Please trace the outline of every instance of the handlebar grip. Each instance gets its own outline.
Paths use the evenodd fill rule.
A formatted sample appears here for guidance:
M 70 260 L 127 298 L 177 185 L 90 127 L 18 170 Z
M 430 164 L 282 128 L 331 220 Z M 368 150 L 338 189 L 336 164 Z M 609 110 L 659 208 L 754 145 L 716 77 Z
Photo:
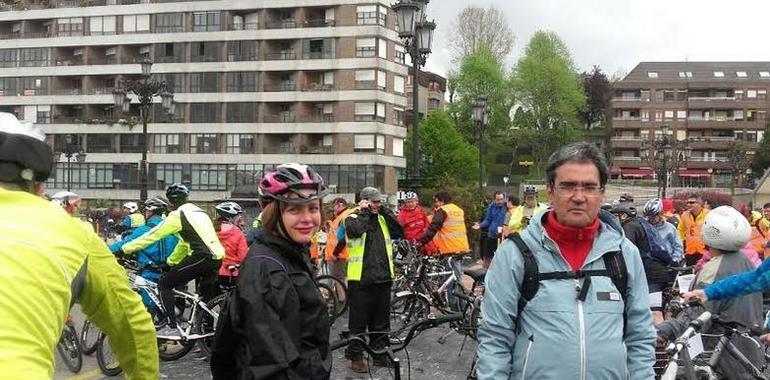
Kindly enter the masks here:
M 693 328 L 699 329 L 707 322 L 712 318 L 712 314 L 710 312 L 706 311 L 704 311 L 697 319 L 690 321 L 690 326 L 695 327 Z

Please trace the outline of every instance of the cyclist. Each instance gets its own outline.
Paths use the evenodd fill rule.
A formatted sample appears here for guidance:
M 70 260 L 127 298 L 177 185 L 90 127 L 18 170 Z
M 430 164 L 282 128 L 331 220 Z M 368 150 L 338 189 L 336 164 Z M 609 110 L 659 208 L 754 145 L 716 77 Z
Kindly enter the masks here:
M 691 286 L 694 292 L 685 294 L 685 297 L 694 293 L 702 294 L 703 288 L 710 289 L 712 284 L 718 284 L 736 277 L 734 275 L 744 276 L 753 273 L 754 265 L 747 257 L 739 252 L 749 240 L 751 232 L 749 223 L 741 213 L 729 206 L 720 206 L 709 212 L 704 220 L 701 232 L 703 241 L 711 258 L 698 273 Z M 762 293 L 755 294 L 734 299 L 730 297 L 713 297 L 719 299 L 705 302 L 704 308 L 714 314 L 719 315 L 722 320 L 739 322 L 748 326 L 763 324 L 762 307 Z M 686 309 L 685 314 L 678 318 L 666 321 L 658 326 L 658 335 L 664 340 L 672 341 L 684 332 L 689 322 L 703 312 L 702 308 Z M 721 374 L 733 374 L 730 379 L 754 379 L 751 375 L 745 371 L 740 363 L 730 355 L 722 355 L 718 363 Z M 738 338 L 731 342 L 750 360 L 756 364 L 763 360 L 763 354 L 752 340 Z M 712 334 L 720 334 L 720 330 L 707 328 L 705 332 Z M 714 348 L 706 346 L 707 351 Z
M 79 303 L 86 317 L 108 335 L 115 355 L 129 379 L 151 379 L 159 377 L 158 350 L 153 334 L 153 325 L 138 296 L 130 289 L 124 273 L 99 237 L 93 232 L 84 231 L 81 224 L 41 197 L 53 164 L 53 156 L 43 134 L 19 123 L 13 115 L 0 112 L 0 232 L 0 267 L 3 273 L 0 277 L 0 372 L 4 378 L 35 379 L 52 378 L 54 373 L 54 349 L 60 337 L 69 309 L 73 303 Z
M 232 265 L 239 265 L 245 257 L 248 251 L 248 246 L 243 231 L 240 226 L 243 220 L 243 210 L 240 205 L 234 202 L 224 202 L 214 206 L 218 217 L 215 222 L 215 227 L 219 240 L 225 250 L 225 256 L 222 261 L 222 264 L 219 270 L 219 282 L 223 285 L 229 285 L 233 283 L 234 277 L 237 278 L 238 274 L 237 270 L 232 272 L 227 268 Z
M 404 229 L 404 235 L 405 239 L 415 242 L 421 238 L 427 230 L 430 224 L 427 214 L 423 208 L 419 204 L 418 196 L 415 192 L 409 191 L 403 195 L 403 204 L 398 213 L 397 219 Z M 436 247 L 431 241 L 422 246 L 421 252 L 432 254 L 438 252 Z
M 177 236 L 173 235 L 169 235 L 162 239 L 137 252 L 137 262 L 143 268 L 140 274 L 141 277 L 154 282 L 158 282 L 161 277 L 161 273 L 160 268 L 165 264 L 168 257 L 174 250 L 179 240 Z M 160 198 L 153 198 L 147 200 L 144 204 L 145 215 L 142 217 L 147 223 L 134 230 L 124 239 L 109 246 L 112 253 L 119 253 L 124 245 L 150 231 L 162 222 L 165 214 L 168 212 L 168 204 Z M 144 290 L 141 293 L 144 304 L 148 307 L 152 307 L 153 303 Z
M 643 213 L 648 222 L 655 227 L 665 245 L 667 252 L 670 253 L 672 260 L 676 263 L 680 262 L 683 258 L 683 247 L 681 239 L 675 226 L 671 223 L 667 221 L 663 214 L 663 202 L 659 198 L 655 198 L 648 201 L 645 205 Z
M 179 234 L 180 240 L 166 262 L 167 266 L 171 267 L 158 283 L 162 303 L 165 310 L 174 310 L 174 288 L 186 284 L 193 279 L 197 279 L 202 297 L 205 303 L 217 294 L 217 273 L 224 255 L 224 249 L 220 243 L 211 220 L 204 210 L 187 201 L 191 191 L 184 185 L 175 183 L 166 188 L 166 197 L 171 204 L 172 212 L 157 226 L 141 236 L 123 246 L 121 250 L 126 254 L 137 252 L 172 234 Z M 177 327 L 176 313 L 167 313 L 168 324 L 157 331 L 158 338 L 171 339 L 179 339 L 181 335 Z
M 330 323 L 326 307 L 316 286 L 310 267 L 308 245 L 312 236 L 321 226 L 321 199 L 328 193 L 323 180 L 311 167 L 299 164 L 283 164 L 266 173 L 259 185 L 260 197 L 263 203 L 262 225 L 263 233 L 257 237 L 240 269 L 240 279 L 230 297 L 227 308 L 220 313 L 211 361 L 213 379 L 329 379 L 331 366 L 331 354 L 329 350 Z
M 529 222 L 534 215 L 539 212 L 547 209 L 547 205 L 537 202 L 537 191 L 535 186 L 527 185 L 524 190 L 524 200 L 523 204 L 515 209 L 511 214 L 507 228 L 508 233 L 517 232 L 528 226 Z
M 122 207 L 126 210 L 127 214 L 122 221 L 122 228 L 129 233 L 135 229 L 141 226 L 145 225 L 146 221 L 144 216 L 139 212 L 139 205 L 135 202 L 125 202 Z

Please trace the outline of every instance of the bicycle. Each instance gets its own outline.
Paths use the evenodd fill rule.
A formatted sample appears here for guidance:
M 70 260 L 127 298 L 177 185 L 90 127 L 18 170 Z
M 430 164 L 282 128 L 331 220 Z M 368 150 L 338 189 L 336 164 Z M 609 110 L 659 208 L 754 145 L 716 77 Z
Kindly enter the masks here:
M 83 323 L 81 330 L 80 339 L 81 348 L 83 354 L 88 355 L 92 354 L 96 351 L 99 337 L 101 331 L 94 325 L 90 321 L 86 319 Z
M 66 367 L 73 373 L 77 373 L 81 371 L 83 361 L 80 340 L 71 317 L 69 314 L 65 323 L 61 337 L 57 344 L 57 350 Z
M 210 348 L 213 341 L 219 313 L 226 299 L 227 294 L 219 294 L 206 303 L 197 294 L 193 294 L 177 289 L 173 289 L 177 304 L 182 303 L 181 313 L 177 313 L 182 338 L 177 340 L 158 338 L 160 360 L 168 361 L 176 360 L 188 354 L 197 342 L 201 350 L 206 356 L 210 356 L 211 352 Z M 164 317 L 167 313 L 160 300 L 160 295 L 157 283 L 146 279 L 129 270 L 128 275 L 133 287 L 136 291 L 145 291 L 151 300 L 155 312 L 151 312 L 156 328 L 162 327 L 166 322 Z M 109 349 L 105 342 L 104 334 L 101 334 L 97 348 L 97 362 L 101 363 L 100 368 L 105 374 L 115 372 L 115 362 L 108 357 Z M 127 262 L 126 266 L 136 268 L 135 264 Z
M 372 356 L 387 356 L 393 367 L 394 379 L 401 380 L 400 359 L 395 356 L 395 353 L 406 349 L 410 342 L 423 331 L 428 329 L 437 327 L 445 323 L 452 323 L 464 319 L 460 313 L 455 314 L 451 314 L 436 316 L 431 314 L 411 325 L 405 337 L 401 343 L 396 346 L 390 346 L 383 349 L 376 350 L 371 348 L 364 338 L 364 336 L 374 333 L 370 332 L 365 334 L 352 336 L 345 336 L 345 333 L 341 334 L 341 340 L 330 343 L 330 352 L 346 346 L 352 341 L 356 341 L 361 343 L 368 354 Z M 409 367 L 408 376 L 410 378 L 411 372 Z
M 669 355 L 668 365 L 660 380 L 676 380 L 680 366 L 679 361 L 681 360 L 686 379 L 691 380 L 702 378 L 713 380 L 724 378 L 720 372 L 718 364 L 721 356 L 726 352 L 736 359 L 746 372 L 756 379 L 766 379 L 763 373 L 767 368 L 767 362 L 770 358 L 765 350 L 764 357 L 766 364 L 758 368 L 733 344 L 732 339 L 735 335 L 741 336 L 754 342 L 759 350 L 763 346 L 754 339 L 763 333 L 762 329 L 757 327 L 748 327 L 737 321 L 724 321 L 718 316 L 706 311 L 690 323 L 689 328 L 673 342 L 668 345 L 666 351 Z M 703 327 L 709 321 L 712 325 L 721 327 L 725 330 L 719 337 L 718 342 L 711 355 L 703 365 L 696 364 L 688 351 L 688 343 L 691 338 L 701 331 Z
M 325 242 L 319 241 L 319 256 L 320 262 L 317 270 L 315 274 L 315 279 L 318 284 L 319 292 L 327 305 L 328 312 L 332 322 L 343 315 L 348 310 L 347 293 L 347 287 L 344 281 L 334 276 L 329 272 L 328 265 L 325 259 Z

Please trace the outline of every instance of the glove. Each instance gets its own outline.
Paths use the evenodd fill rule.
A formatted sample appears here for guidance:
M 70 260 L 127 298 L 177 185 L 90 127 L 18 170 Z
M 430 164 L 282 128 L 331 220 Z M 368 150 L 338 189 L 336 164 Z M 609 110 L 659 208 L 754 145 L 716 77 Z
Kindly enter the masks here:
M 160 264 L 159 268 L 161 272 L 165 272 L 163 273 L 170 271 L 171 268 L 167 263 L 163 262 L 165 263 Z
M 114 254 L 118 260 L 120 260 L 124 259 L 126 255 L 124 251 L 122 249 L 118 249 Z

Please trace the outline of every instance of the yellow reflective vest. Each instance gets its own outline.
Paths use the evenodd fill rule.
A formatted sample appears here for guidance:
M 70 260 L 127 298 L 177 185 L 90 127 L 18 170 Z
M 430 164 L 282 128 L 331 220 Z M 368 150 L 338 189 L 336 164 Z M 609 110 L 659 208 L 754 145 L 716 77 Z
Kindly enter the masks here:
M 138 294 L 131 289 L 125 273 L 100 237 L 78 220 L 69 216 L 62 208 L 26 192 L 0 189 L 0 285 L 0 375 L 4 379 L 52 379 L 54 372 L 54 349 L 59 339 L 72 302 L 77 302 L 88 319 L 108 335 L 114 354 L 129 379 L 159 379 L 158 351 L 155 328 Z
M 348 256 L 347 275 L 349 281 L 360 281 L 362 276 L 363 267 L 363 263 L 365 252 L 366 232 L 358 238 L 353 239 L 349 237 L 346 238 L 346 244 L 348 251 Z M 394 279 L 393 245 L 387 223 L 382 215 L 377 215 L 379 224 L 384 236 L 389 265 L 390 275 L 391 279 Z M 350 217 L 357 217 L 357 214 L 351 214 Z
M 464 211 L 455 204 L 451 203 L 438 207 L 446 213 L 446 217 L 441 228 L 434 237 L 433 241 L 442 255 L 449 254 L 465 253 L 470 251 L 465 223 Z
M 142 226 L 144 226 L 146 222 L 144 216 L 138 213 L 134 213 L 129 215 L 130 222 L 131 224 L 130 228 L 136 228 Z
M 509 229 L 509 233 L 516 232 L 520 231 L 523 227 L 522 222 L 524 215 L 524 209 L 527 205 L 519 205 L 512 213 L 508 225 Z M 539 212 L 543 210 L 547 209 L 547 205 L 537 203 L 536 207 L 533 210 L 531 215 L 534 215 Z

